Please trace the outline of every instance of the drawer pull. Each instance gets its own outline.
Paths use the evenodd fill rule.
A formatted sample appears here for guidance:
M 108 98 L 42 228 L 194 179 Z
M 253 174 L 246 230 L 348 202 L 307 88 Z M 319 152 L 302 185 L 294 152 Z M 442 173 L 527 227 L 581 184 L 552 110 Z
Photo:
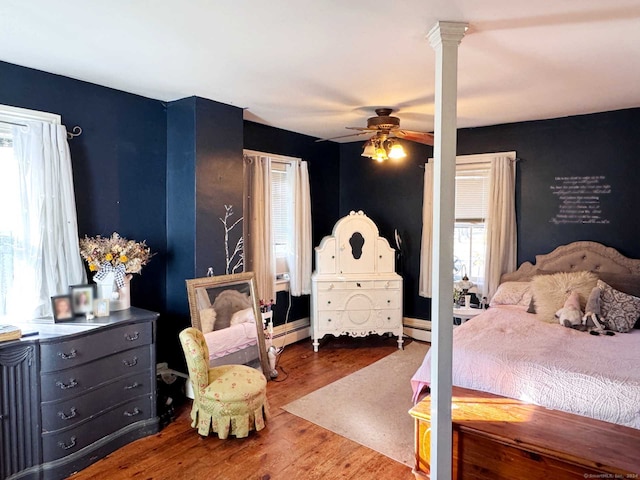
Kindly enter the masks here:
M 125 386 L 124 389 L 126 390 L 130 390 L 138 387 L 141 385 L 137 382 L 134 382 L 133 384 Z
M 391 300 L 388 299 L 387 302 L 389 305 L 391 302 Z
M 66 420 L 73 418 L 77 415 L 77 411 L 75 407 L 71 407 L 69 411 L 70 412 L 67 416 L 63 411 L 59 411 L 57 414 L 61 419 Z
M 333 320 L 330 318 L 329 317 L 328 322 L 331 322 Z
M 328 299 L 327 304 L 329 304 L 330 306 L 331 302 L 330 299 L 329 301 Z
M 68 444 L 63 443 L 65 442 L 58 442 L 58 446 L 63 449 L 66 450 L 73 448 L 76 444 L 76 437 L 74 436 L 70 438 L 70 443 Z
M 358 281 L 356 284 L 358 288 L 361 288 L 361 285 Z
M 131 335 L 127 333 L 124 334 L 126 340 L 129 341 L 134 341 L 138 339 L 140 335 L 139 332 L 135 331 L 133 335 Z
M 122 360 L 122 362 L 125 366 L 130 367 L 137 365 L 138 361 L 138 359 L 135 355 L 131 361 L 125 360 L 127 359 Z
M 76 357 L 77 355 L 77 351 L 74 349 L 72 349 L 68 354 L 63 352 L 59 352 L 58 355 L 59 356 L 63 359 L 72 359 Z
M 137 407 L 135 407 L 132 412 L 128 411 L 124 411 L 124 416 L 131 417 L 138 415 L 143 412 Z
M 70 379 L 70 383 L 66 384 L 60 381 L 56 382 L 56 384 L 54 384 L 63 390 L 64 390 L 76 387 L 78 384 L 76 380 L 74 379 Z

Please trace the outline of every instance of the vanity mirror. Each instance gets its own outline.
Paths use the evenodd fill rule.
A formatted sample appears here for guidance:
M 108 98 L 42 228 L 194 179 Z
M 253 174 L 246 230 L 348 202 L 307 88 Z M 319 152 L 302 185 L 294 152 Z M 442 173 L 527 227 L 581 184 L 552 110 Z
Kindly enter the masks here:
M 202 331 L 205 337 L 209 350 L 210 366 L 233 364 L 245 364 L 261 370 L 268 379 L 270 370 L 266 349 L 262 321 L 257 298 L 254 275 L 251 271 L 243 273 L 186 280 L 192 326 Z

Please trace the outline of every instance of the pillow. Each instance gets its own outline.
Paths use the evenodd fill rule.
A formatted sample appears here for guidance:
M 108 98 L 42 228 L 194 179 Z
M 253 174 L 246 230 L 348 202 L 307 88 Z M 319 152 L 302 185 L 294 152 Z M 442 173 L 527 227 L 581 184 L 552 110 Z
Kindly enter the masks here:
M 531 288 L 536 314 L 540 320 L 550 323 L 557 323 L 555 313 L 562 308 L 569 292 L 575 291 L 579 294 L 581 310 L 584 310 L 587 299 L 592 289 L 596 286 L 598 279 L 597 275 L 587 271 L 571 272 L 572 273 L 561 272 L 550 275 L 535 275 L 531 282 Z
M 230 321 L 233 313 L 252 306 L 252 301 L 248 295 L 233 289 L 228 289 L 219 293 L 212 305 L 215 309 L 217 314 L 217 319 L 213 330 L 218 330 L 228 328 L 230 325 Z
M 596 285 L 602 289 L 601 300 L 601 313 L 608 329 L 621 333 L 627 333 L 632 329 L 640 317 L 640 298 L 620 292 L 601 280 Z
M 612 287 L 614 289 L 635 297 L 640 297 L 640 275 L 614 273 L 596 272 L 600 280 Z
M 528 306 L 531 300 L 530 282 L 510 281 L 501 283 L 491 300 L 488 306 L 505 305 L 517 305 Z
M 216 312 L 214 308 L 210 307 L 208 308 L 204 308 L 199 311 L 200 320 L 202 333 L 205 334 L 210 332 L 214 330 L 214 326 L 216 319 Z
M 252 307 L 235 312 L 232 316 L 230 321 L 230 325 L 236 325 L 234 324 L 244 323 L 248 322 L 255 323 L 255 318 Z

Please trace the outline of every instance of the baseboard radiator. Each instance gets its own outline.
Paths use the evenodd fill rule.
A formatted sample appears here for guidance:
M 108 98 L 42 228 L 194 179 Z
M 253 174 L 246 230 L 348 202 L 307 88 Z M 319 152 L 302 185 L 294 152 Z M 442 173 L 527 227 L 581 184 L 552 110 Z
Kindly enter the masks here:
M 403 333 L 407 336 L 420 341 L 431 342 L 431 321 L 427 320 L 418 319 L 405 317 L 403 321 Z
M 286 324 L 274 326 L 273 331 L 273 344 L 278 348 L 289 345 L 298 341 L 311 337 L 310 319 L 307 317 L 293 321 Z

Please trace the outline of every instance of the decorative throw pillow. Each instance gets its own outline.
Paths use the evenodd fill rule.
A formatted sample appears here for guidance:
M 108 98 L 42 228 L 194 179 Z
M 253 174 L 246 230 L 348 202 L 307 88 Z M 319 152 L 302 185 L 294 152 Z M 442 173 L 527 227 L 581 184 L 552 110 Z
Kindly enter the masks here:
M 610 286 L 614 289 L 635 297 L 640 297 L 640 275 L 617 273 L 596 272 L 600 280 L 601 280 Z
M 249 322 L 254 323 L 255 319 L 252 307 L 235 312 L 232 316 L 230 321 L 230 325 L 234 325 L 236 324 Z
M 206 334 L 214 330 L 214 327 L 216 319 L 216 312 L 214 308 L 210 307 L 208 308 L 204 308 L 199 311 L 200 320 L 202 333 Z
M 561 272 L 550 275 L 537 275 L 532 279 L 531 286 L 536 314 L 540 320 L 550 323 L 556 323 L 555 313 L 563 307 L 569 293 L 573 291 L 579 293 L 581 310 L 584 310 L 587 299 L 591 291 L 596 285 L 598 278 L 595 274 L 585 271 L 578 272 Z
M 601 298 L 601 313 L 608 329 L 621 333 L 627 333 L 632 329 L 640 317 L 640 298 L 620 292 L 601 280 L 596 284 L 602 289 Z
M 252 306 L 252 302 L 249 295 L 233 289 L 228 289 L 219 293 L 212 305 L 215 309 L 217 314 L 217 319 L 213 330 L 220 330 L 229 327 L 232 315 L 235 312 Z
M 502 305 L 515 305 L 528 306 L 531 300 L 530 282 L 525 282 L 507 281 L 500 284 L 496 292 L 492 298 L 489 305 L 491 306 Z

